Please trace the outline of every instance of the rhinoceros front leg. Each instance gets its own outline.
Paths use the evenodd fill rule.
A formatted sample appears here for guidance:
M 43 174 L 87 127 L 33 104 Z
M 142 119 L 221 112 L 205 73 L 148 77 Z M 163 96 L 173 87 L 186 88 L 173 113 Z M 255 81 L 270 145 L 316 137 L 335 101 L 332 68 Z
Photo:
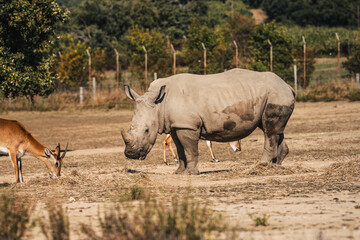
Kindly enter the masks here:
M 175 173 L 178 174 L 185 174 L 196 175 L 200 173 L 197 167 L 198 161 L 198 145 L 200 132 L 199 130 L 195 131 L 193 130 L 177 129 L 174 140 L 178 151 L 178 155 L 180 162 L 179 167 Z
M 178 160 L 179 158 L 179 165 L 178 169 L 173 173 L 178 174 L 180 174 L 184 172 L 185 170 L 185 164 L 186 158 L 184 150 L 184 148 L 181 143 L 177 136 L 176 130 L 175 132 L 174 130 L 171 134 L 177 150 Z

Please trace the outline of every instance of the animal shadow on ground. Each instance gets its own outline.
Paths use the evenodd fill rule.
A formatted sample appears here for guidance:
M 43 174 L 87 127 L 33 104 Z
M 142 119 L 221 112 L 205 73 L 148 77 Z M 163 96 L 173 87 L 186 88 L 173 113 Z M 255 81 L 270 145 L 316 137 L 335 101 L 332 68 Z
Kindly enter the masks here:
M 224 170 L 220 170 L 208 171 L 200 172 L 200 174 L 204 174 L 219 173 L 225 172 L 229 172 L 232 170 L 226 169 L 222 169 Z
M 0 188 L 4 188 L 9 186 L 13 184 L 7 183 L 0 183 Z

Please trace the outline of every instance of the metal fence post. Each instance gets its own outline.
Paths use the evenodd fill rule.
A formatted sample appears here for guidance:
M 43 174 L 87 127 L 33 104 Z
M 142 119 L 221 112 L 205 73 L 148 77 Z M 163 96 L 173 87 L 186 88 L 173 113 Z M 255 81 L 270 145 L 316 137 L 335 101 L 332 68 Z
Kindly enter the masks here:
M 93 84 L 93 100 L 97 99 L 96 98 L 96 80 L 94 76 L 93 78 L 93 82 L 92 80 Z
M 337 75 L 338 79 L 338 83 L 340 83 L 341 74 L 340 73 L 340 39 L 338 33 L 335 33 L 337 39 L 338 51 L 338 77 Z
M 205 43 L 201 43 L 204 51 L 204 75 L 206 75 L 206 48 L 204 44 Z
M 269 45 L 270 45 L 270 70 L 272 73 L 273 69 L 273 53 L 272 44 L 269 39 L 267 40 Z
M 303 86 L 305 89 L 306 85 L 306 41 L 304 36 L 302 36 L 303 44 L 303 62 L 304 66 L 303 73 Z
M 297 65 L 294 65 L 294 83 L 295 93 L 297 93 Z
M 83 87 L 80 87 L 80 104 L 83 104 L 83 97 L 84 99 L 83 94 Z
M 147 57 L 147 51 L 145 47 L 146 46 L 142 46 L 143 49 L 145 53 L 145 88 L 146 88 L 148 84 L 147 73 L 147 60 L 148 62 Z

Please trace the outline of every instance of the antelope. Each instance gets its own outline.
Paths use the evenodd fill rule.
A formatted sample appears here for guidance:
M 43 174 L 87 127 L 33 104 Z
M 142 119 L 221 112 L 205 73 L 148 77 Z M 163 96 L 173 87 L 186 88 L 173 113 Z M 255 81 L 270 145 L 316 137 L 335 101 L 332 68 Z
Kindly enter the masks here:
M 168 147 L 174 158 L 175 163 L 178 163 L 177 157 L 171 146 L 172 138 L 170 134 L 167 134 L 166 138 L 162 141 L 163 149 L 163 159 L 165 164 L 168 165 L 169 165 L 169 163 L 166 158 L 166 146 Z M 241 151 L 241 142 L 242 141 L 238 140 L 229 143 L 231 147 L 234 151 L 235 152 Z M 216 159 L 212 146 L 212 142 L 207 140 L 206 143 L 210 151 L 210 152 L 212 159 L 213 162 L 220 162 L 218 161 L 220 160 Z
M 65 157 L 68 145 L 68 143 L 62 155 L 60 157 L 60 143 L 55 149 L 55 151 L 51 151 L 34 138 L 32 135 L 22 124 L 15 120 L 0 119 L 0 153 L 10 154 L 9 156 L 15 171 L 16 181 L 18 183 L 23 183 L 24 182 L 23 178 L 21 157 L 25 155 L 25 154 L 34 156 L 36 158 L 43 161 L 48 169 L 50 177 L 56 177 L 60 176 L 61 166 L 62 168 L 63 158 Z

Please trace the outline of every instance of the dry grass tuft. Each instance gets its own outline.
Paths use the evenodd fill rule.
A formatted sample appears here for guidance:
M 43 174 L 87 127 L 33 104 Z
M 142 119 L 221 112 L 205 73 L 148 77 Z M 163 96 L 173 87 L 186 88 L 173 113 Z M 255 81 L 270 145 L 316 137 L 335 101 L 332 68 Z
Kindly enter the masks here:
M 360 178 L 360 159 L 354 159 L 356 160 L 352 160 L 345 162 L 339 162 L 331 164 L 325 171 L 324 175 L 327 176 L 340 176 L 346 178 L 352 178 L 350 177 Z
M 30 220 L 30 216 L 33 210 L 33 205 L 28 201 L 16 197 L 12 194 L 8 195 L 4 194 L 0 196 L 0 239 L 21 239 L 24 235 L 26 231 L 30 226 L 29 224 Z
M 262 162 L 258 163 L 249 169 L 245 170 L 244 173 L 246 175 L 262 176 L 281 175 L 286 175 L 293 174 L 296 172 L 295 171 L 289 168 L 277 164 L 269 163 L 265 163 Z
M 40 220 L 40 226 L 42 231 L 46 238 L 46 239 L 59 240 L 69 240 L 70 238 L 70 234 L 69 221 L 67 213 L 68 212 L 64 209 L 63 209 L 62 205 L 53 201 L 49 201 L 47 205 L 47 209 L 49 216 L 49 221 L 44 222 L 43 220 Z
M 226 229 L 221 216 L 212 211 L 205 206 L 201 205 L 188 195 L 180 198 L 177 196 L 172 199 L 170 206 L 163 204 L 156 198 L 147 195 L 144 200 L 131 205 L 129 203 L 121 202 L 112 206 L 105 211 L 103 217 L 99 216 L 101 231 L 101 236 L 97 235 L 91 227 L 83 224 L 82 227 L 82 232 L 86 235 L 88 239 L 127 239 L 131 240 L 136 239 L 142 240 L 143 239 L 154 239 L 158 240 L 167 239 L 208 239 L 217 235 Z

